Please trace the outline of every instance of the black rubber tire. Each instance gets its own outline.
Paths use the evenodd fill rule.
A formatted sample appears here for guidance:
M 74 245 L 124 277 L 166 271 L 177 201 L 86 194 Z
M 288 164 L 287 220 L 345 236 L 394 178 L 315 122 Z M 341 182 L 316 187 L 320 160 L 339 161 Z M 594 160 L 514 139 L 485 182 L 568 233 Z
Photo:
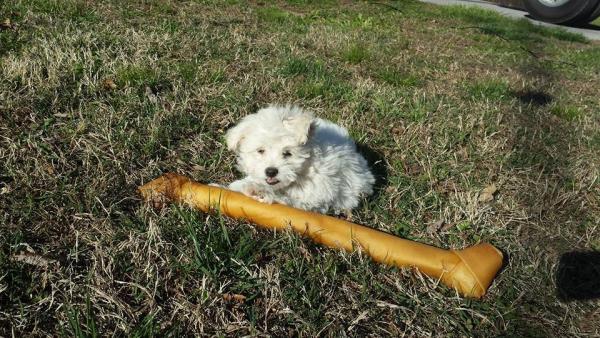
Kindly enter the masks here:
M 570 0 L 563 5 L 554 7 L 546 5 L 538 0 L 524 0 L 523 3 L 531 16 L 539 20 L 558 24 L 577 25 L 584 25 L 596 18 L 592 18 L 597 11 L 600 0 Z
M 599 17 L 600 17 L 600 1 L 598 1 L 598 3 L 596 6 L 596 8 L 589 16 L 585 21 L 585 23 L 589 23 L 595 20 Z

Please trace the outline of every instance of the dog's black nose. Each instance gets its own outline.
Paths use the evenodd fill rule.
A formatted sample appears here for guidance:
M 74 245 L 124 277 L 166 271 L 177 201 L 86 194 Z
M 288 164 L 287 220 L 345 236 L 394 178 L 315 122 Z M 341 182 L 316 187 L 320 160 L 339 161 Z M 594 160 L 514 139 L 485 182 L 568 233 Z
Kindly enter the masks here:
M 268 178 L 269 177 L 275 177 L 278 173 L 278 169 L 273 167 L 269 167 L 267 168 L 266 168 L 265 172 Z

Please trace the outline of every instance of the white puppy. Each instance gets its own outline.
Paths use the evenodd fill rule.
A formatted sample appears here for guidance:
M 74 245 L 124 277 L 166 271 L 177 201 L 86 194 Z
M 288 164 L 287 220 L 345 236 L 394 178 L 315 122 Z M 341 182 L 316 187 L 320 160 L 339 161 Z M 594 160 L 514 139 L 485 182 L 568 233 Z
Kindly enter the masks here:
M 346 129 L 329 121 L 313 117 L 311 113 L 294 106 L 270 106 L 243 118 L 241 122 L 226 132 L 227 147 L 238 155 L 238 169 L 247 176 L 230 184 L 229 188 L 243 193 L 265 203 L 280 203 L 303 209 L 325 213 L 332 209 L 335 213 L 348 212 L 359 204 L 360 196 L 372 193 L 375 180 L 365 159 L 357 152 L 355 144 Z

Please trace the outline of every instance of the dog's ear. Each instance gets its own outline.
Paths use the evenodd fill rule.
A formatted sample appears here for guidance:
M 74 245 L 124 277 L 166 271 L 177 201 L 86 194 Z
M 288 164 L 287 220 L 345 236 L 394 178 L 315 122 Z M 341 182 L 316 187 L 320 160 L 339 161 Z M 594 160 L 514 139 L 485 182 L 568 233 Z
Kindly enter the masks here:
M 226 134 L 225 138 L 228 150 L 238 152 L 241 143 L 245 137 L 250 123 L 249 122 L 253 119 L 253 115 L 248 115 L 243 119 L 235 126 L 229 129 Z
M 284 127 L 292 132 L 297 135 L 299 144 L 304 144 L 308 141 L 314 129 L 315 118 L 311 113 L 307 112 L 303 112 L 288 116 L 283 119 L 283 123 Z

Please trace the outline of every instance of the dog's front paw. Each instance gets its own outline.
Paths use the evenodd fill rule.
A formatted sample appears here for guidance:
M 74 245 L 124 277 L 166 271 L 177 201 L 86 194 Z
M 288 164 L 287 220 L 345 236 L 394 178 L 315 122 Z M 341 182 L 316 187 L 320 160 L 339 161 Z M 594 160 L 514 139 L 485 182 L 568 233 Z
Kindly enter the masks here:
M 262 192 L 264 193 L 260 193 L 255 196 L 252 196 L 254 199 L 262 203 L 268 204 L 272 204 L 274 201 L 274 199 L 272 195 Z
M 243 180 L 239 180 L 232 183 L 229 187 L 232 190 L 237 191 L 260 202 L 268 204 L 272 204 L 274 201 L 274 197 L 273 193 L 265 189 L 258 184 L 251 182 Z
M 247 184 L 242 189 L 242 193 L 262 203 L 271 204 L 273 203 L 274 199 L 273 195 L 268 191 L 257 185 L 251 184 Z

